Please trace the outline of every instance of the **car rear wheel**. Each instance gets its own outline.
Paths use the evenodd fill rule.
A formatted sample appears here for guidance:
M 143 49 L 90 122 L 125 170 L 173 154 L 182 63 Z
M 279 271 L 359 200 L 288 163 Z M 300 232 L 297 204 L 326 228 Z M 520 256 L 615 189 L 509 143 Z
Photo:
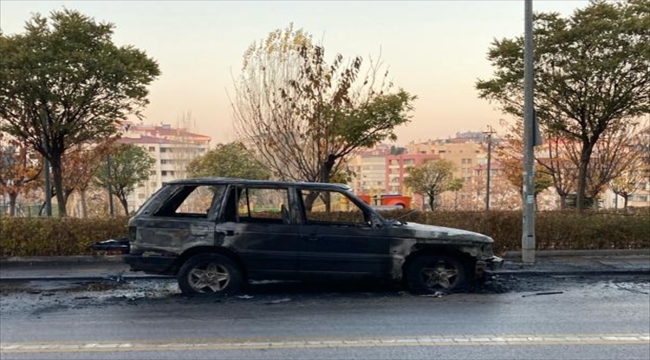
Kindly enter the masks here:
M 219 254 L 206 254 L 194 256 L 187 260 L 181 267 L 178 274 L 178 283 L 181 290 L 184 294 L 192 294 L 221 295 L 225 296 L 237 293 L 243 283 L 243 277 L 242 272 L 238 266 L 231 260 L 227 257 Z
M 423 255 L 413 260 L 407 270 L 407 280 L 410 291 L 414 293 L 418 293 L 422 294 L 440 292 L 449 292 L 460 288 L 465 285 L 467 277 L 467 270 L 461 261 L 453 257 L 445 255 Z

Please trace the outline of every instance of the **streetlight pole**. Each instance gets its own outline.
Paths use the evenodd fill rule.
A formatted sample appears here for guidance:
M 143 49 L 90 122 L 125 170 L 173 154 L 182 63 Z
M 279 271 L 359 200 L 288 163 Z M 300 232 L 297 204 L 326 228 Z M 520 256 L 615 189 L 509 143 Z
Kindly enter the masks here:
M 533 264 L 535 261 L 535 229 L 534 188 L 534 169 L 533 165 L 534 157 L 535 131 L 534 116 L 534 69 L 533 46 L 533 11 L 532 0 L 525 0 L 525 10 L 524 61 L 524 153 L 523 176 L 523 201 L 522 254 L 522 262 L 528 264 Z
M 108 192 L 109 208 L 109 212 L 110 216 L 114 216 L 114 208 L 112 192 L 111 179 L 111 159 L 110 155 L 106 155 L 107 176 L 107 188 Z
M 491 170 L 491 162 L 492 140 L 492 136 L 495 132 L 493 130 L 491 126 L 488 126 L 488 131 L 486 131 L 488 147 L 487 152 L 487 165 L 486 186 L 485 209 L 487 212 L 490 208 L 490 192 Z
M 44 181 L 45 203 L 45 212 L 47 217 L 52 217 L 52 202 L 51 204 L 52 196 L 51 178 L 50 171 L 50 162 L 44 155 L 43 159 Z M 47 141 L 48 127 L 48 121 L 45 115 L 41 113 L 41 119 L 43 130 L 42 139 L 42 143 L 43 149 L 46 154 L 49 154 L 49 146 Z

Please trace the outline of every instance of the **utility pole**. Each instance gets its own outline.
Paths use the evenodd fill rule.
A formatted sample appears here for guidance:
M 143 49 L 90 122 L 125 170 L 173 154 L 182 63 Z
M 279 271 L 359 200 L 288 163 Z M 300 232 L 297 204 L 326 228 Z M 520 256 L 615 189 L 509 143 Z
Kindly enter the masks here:
M 47 217 L 52 217 L 52 202 L 51 204 L 52 194 L 51 180 L 50 169 L 50 162 L 44 155 L 43 159 L 44 181 L 45 203 L 45 212 Z M 42 144 L 44 152 L 49 154 L 49 148 L 47 140 L 47 136 L 49 127 L 48 121 L 45 114 L 41 114 L 41 120 L 43 129 L 42 140 Z
M 535 261 L 535 220 L 534 197 L 534 169 L 533 165 L 534 157 L 535 132 L 534 105 L 534 68 L 533 45 L 533 7 L 532 0 L 525 0 L 525 25 L 524 50 L 524 149 L 522 209 L 523 209 L 522 244 L 522 261 L 526 264 L 533 264 Z
M 484 132 L 485 135 L 486 133 L 488 146 L 487 153 L 487 165 L 486 186 L 485 209 L 487 212 L 490 208 L 490 192 L 491 170 L 491 162 L 492 140 L 492 136 L 495 132 L 493 130 L 491 126 L 488 126 L 488 131 Z
M 111 179 L 111 159 L 110 155 L 106 155 L 107 177 L 107 188 L 108 192 L 109 208 L 109 212 L 110 216 L 114 216 L 114 208 L 112 192 Z

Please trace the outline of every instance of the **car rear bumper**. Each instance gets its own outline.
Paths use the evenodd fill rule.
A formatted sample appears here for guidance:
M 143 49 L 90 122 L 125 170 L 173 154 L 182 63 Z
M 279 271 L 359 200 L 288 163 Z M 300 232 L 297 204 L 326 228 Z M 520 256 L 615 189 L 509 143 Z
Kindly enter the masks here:
M 123 261 L 130 266 L 131 271 L 141 271 L 153 274 L 172 274 L 176 258 L 168 256 L 152 256 L 132 255 L 128 254 L 123 256 Z

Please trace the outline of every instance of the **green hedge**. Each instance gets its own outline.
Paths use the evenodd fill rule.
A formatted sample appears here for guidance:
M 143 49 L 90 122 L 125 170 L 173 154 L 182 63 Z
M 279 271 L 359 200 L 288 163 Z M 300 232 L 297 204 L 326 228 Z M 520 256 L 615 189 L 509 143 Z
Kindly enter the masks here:
M 124 217 L 90 218 L 86 219 L 72 218 L 0 218 L 0 256 L 4 257 L 13 256 L 46 256 L 57 255 L 62 256 L 91 254 L 92 252 L 87 247 L 95 242 L 113 238 L 126 236 L 127 232 L 126 223 L 128 219 Z
M 631 249 L 650 248 L 650 211 L 644 210 L 633 214 L 628 214 L 601 212 L 592 212 L 581 215 L 571 211 L 563 212 L 539 212 L 536 216 L 536 242 L 538 250 L 605 249 Z M 127 235 L 126 223 L 127 217 L 82 219 L 70 218 L 0 218 L 0 257 L 18 256 L 78 255 L 91 254 L 87 246 L 95 242 Z M 486 234 L 495 239 L 495 251 L 499 253 L 520 249 L 522 220 L 520 212 L 511 211 L 475 212 L 414 212 L 404 219 L 410 221 L 459 228 Z M 382 213 L 386 218 L 394 218 L 403 215 L 405 211 Z M 343 219 L 350 215 L 346 213 L 333 213 L 330 218 Z

